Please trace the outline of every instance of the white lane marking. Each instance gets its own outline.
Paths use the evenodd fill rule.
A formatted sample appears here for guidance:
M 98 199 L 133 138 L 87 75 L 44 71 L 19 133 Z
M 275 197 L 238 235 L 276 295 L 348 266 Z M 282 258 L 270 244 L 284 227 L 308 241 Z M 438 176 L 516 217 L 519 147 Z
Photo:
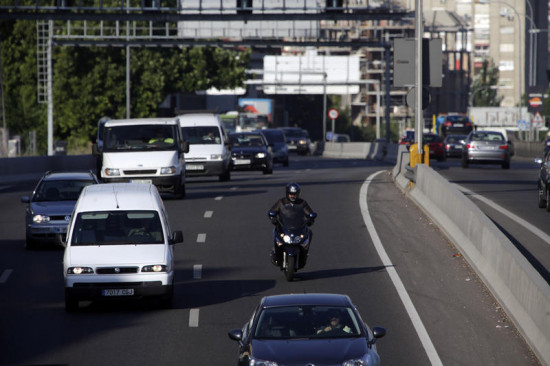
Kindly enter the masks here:
M 206 242 L 206 233 L 200 233 L 199 235 L 198 233 L 197 239 L 197 243 L 202 243 Z
M 432 365 L 443 365 L 433 344 L 408 293 L 389 257 L 386 252 L 384 247 L 377 233 L 368 210 L 367 197 L 368 188 L 371 181 L 379 174 L 386 171 L 379 171 L 369 176 L 362 186 L 360 192 L 360 205 L 363 218 L 374 245 L 400 297 L 411 320 L 419 338 Z
M 236 190 L 239 188 L 235 186 L 236 187 L 231 187 L 230 190 Z
M 0 277 L 0 283 L 6 283 L 9 277 L 13 271 L 12 269 L 7 269 L 3 271 L 1 276 Z
M 216 199 L 214 200 L 217 200 L 218 201 L 223 199 L 223 196 L 218 196 L 214 198 Z
M 520 217 L 512 213 L 501 206 L 490 200 L 464 187 L 457 184 L 453 184 L 461 191 L 467 194 L 471 197 L 481 201 L 507 217 L 521 225 L 525 228 L 530 231 L 548 244 L 550 244 L 550 236 L 530 223 L 526 221 Z
M 202 265 L 200 264 L 198 264 L 193 266 L 193 279 L 201 279 L 202 277 Z
M 204 216 L 204 218 L 211 218 L 213 214 L 213 211 L 205 211 Z
M 189 327 L 198 327 L 199 325 L 199 310 L 201 309 L 190 309 L 189 318 Z

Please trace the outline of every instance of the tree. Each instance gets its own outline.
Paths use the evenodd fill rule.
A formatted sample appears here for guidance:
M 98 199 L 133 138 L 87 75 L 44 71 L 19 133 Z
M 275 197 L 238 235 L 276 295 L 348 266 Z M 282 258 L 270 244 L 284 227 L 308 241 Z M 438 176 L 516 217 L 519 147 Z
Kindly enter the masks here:
M 499 70 L 494 64 L 493 60 L 485 58 L 483 61 L 481 69 L 478 75 L 475 77 L 471 87 L 471 105 L 476 107 L 483 106 L 499 106 L 503 98 L 502 96 L 497 96 L 497 89 L 499 78 Z
M 84 151 L 96 133 L 98 119 L 102 117 L 126 118 L 126 49 L 117 47 L 67 47 L 55 46 L 53 50 L 53 71 L 54 139 L 69 141 L 69 149 L 79 148 Z M 192 92 L 211 88 L 234 88 L 243 84 L 251 50 L 230 50 L 219 48 L 193 47 L 175 48 L 131 48 L 131 117 L 154 117 L 166 95 L 177 92 Z M 7 122 L 11 135 L 18 134 L 28 143 L 28 131 L 37 130 L 37 150 L 43 155 L 47 150 L 47 114 L 46 105 L 37 103 L 36 23 L 31 21 L 2 21 L 0 26 L 4 76 Z

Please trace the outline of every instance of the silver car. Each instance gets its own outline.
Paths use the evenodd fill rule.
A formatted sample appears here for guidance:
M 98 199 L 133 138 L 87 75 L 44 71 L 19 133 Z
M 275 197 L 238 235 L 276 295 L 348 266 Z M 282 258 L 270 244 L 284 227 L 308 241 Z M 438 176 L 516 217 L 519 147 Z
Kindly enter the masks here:
M 46 172 L 38 183 L 31 196 L 21 196 L 21 202 L 27 204 L 25 224 L 26 230 L 26 249 L 32 249 L 41 244 L 51 244 L 64 246 L 64 238 L 67 232 L 67 228 L 76 202 L 79 197 L 81 191 L 85 186 L 99 183 L 97 177 L 92 171 L 87 172 Z
M 509 142 L 507 141 L 502 133 L 495 131 L 472 131 L 467 137 L 464 144 L 462 154 L 462 167 L 467 169 L 470 163 L 477 163 L 500 164 L 503 169 L 510 169 L 510 164 L 511 154 L 509 148 Z

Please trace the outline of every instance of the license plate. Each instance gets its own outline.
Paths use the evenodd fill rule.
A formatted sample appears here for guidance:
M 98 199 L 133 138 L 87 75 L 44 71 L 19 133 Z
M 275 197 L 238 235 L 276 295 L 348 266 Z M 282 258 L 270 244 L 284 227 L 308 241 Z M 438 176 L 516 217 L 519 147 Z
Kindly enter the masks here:
M 132 183 L 145 184 L 152 184 L 152 180 L 148 179 L 134 179 L 129 181 Z
M 465 126 L 461 123 L 456 123 L 452 126 L 457 127 L 462 127 Z
M 204 170 L 204 165 L 191 164 L 187 164 L 186 167 L 186 169 L 191 170 Z
M 484 146 L 486 147 L 482 147 L 479 149 L 484 150 L 494 150 L 498 149 L 494 146 Z
M 251 162 L 251 160 L 247 159 L 236 159 L 234 162 L 235 165 L 243 165 L 250 164 Z
M 108 296 L 106 297 L 113 296 L 133 296 L 134 294 L 134 289 L 105 289 L 103 290 L 102 291 L 102 296 Z

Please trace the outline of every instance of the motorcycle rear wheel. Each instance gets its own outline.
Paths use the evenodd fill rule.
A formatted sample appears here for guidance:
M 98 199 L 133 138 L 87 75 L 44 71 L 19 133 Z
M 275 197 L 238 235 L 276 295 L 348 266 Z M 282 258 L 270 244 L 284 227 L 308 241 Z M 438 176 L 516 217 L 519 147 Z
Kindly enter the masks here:
M 294 276 L 296 265 L 296 257 L 292 256 L 288 256 L 287 265 L 284 272 L 285 272 L 285 276 L 288 282 L 292 281 Z

